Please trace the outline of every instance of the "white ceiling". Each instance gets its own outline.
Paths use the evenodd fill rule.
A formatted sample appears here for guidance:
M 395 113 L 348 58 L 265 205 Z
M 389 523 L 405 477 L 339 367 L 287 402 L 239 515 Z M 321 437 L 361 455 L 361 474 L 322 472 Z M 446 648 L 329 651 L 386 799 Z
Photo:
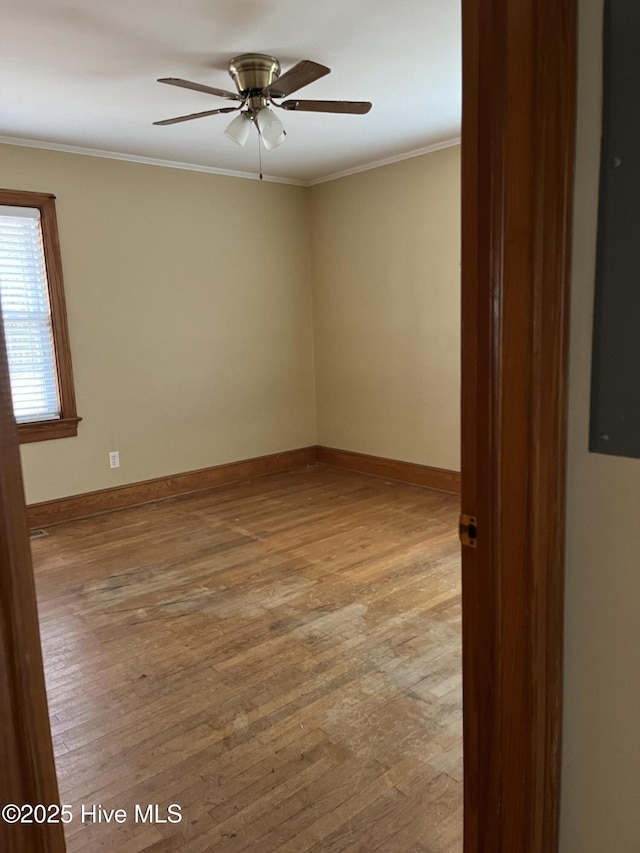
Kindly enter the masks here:
M 165 127 L 151 126 L 155 120 L 231 105 L 227 100 L 155 83 L 157 77 L 180 77 L 224 89 L 235 89 L 226 69 L 229 59 L 242 52 L 261 52 L 277 56 L 284 71 L 303 58 L 329 65 L 333 73 L 301 90 L 300 98 L 373 101 L 373 109 L 365 116 L 280 112 L 288 134 L 282 147 L 262 153 L 264 175 L 304 184 L 450 141 L 460 135 L 461 47 L 460 0 L 254 0 L 0 0 L 0 134 L 5 142 L 15 139 L 110 152 L 240 173 L 257 173 L 258 143 L 254 133 L 244 149 L 232 143 L 222 132 L 232 116 L 221 115 Z

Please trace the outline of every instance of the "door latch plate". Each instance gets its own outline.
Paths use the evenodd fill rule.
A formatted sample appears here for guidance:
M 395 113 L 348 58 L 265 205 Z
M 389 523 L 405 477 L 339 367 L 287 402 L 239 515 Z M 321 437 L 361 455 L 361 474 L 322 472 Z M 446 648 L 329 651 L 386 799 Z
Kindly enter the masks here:
M 459 521 L 459 536 L 461 544 L 466 547 L 477 548 L 477 517 L 461 513 Z

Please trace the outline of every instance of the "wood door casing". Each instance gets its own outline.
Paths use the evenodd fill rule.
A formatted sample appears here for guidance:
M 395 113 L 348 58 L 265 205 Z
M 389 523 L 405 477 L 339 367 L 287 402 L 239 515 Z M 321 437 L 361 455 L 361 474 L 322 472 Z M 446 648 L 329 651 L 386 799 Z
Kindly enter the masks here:
M 463 0 L 463 214 L 462 237 L 462 511 L 478 518 L 478 549 L 463 548 L 464 721 L 465 753 L 465 853 L 551 853 L 557 849 L 561 704 L 562 604 L 569 264 L 575 120 L 576 10 L 574 0 Z
M 59 801 L 46 698 L 33 574 L 16 426 L 13 413 L 3 330 L 0 322 L 0 676 L 0 804 L 55 804 Z M 0 819 L 0 849 L 9 853 L 64 853 L 65 847 L 62 824 L 10 824 Z

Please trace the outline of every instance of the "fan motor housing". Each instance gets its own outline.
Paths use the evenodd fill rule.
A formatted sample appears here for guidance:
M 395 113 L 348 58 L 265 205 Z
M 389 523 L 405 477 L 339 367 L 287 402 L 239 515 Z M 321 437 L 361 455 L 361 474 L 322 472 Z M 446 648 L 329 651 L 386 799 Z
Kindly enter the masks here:
M 232 59 L 229 64 L 229 72 L 240 94 L 248 93 L 254 90 L 262 90 L 280 76 L 280 64 L 276 58 L 268 55 L 258 54 L 243 54 Z

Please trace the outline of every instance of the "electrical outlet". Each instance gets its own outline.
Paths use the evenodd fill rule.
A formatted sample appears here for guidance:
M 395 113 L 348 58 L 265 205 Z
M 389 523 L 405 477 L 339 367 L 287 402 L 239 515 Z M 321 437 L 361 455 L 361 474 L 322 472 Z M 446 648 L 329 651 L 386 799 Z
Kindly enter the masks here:
M 119 453 L 118 451 L 109 452 L 109 467 L 112 469 L 118 468 L 120 466 Z

